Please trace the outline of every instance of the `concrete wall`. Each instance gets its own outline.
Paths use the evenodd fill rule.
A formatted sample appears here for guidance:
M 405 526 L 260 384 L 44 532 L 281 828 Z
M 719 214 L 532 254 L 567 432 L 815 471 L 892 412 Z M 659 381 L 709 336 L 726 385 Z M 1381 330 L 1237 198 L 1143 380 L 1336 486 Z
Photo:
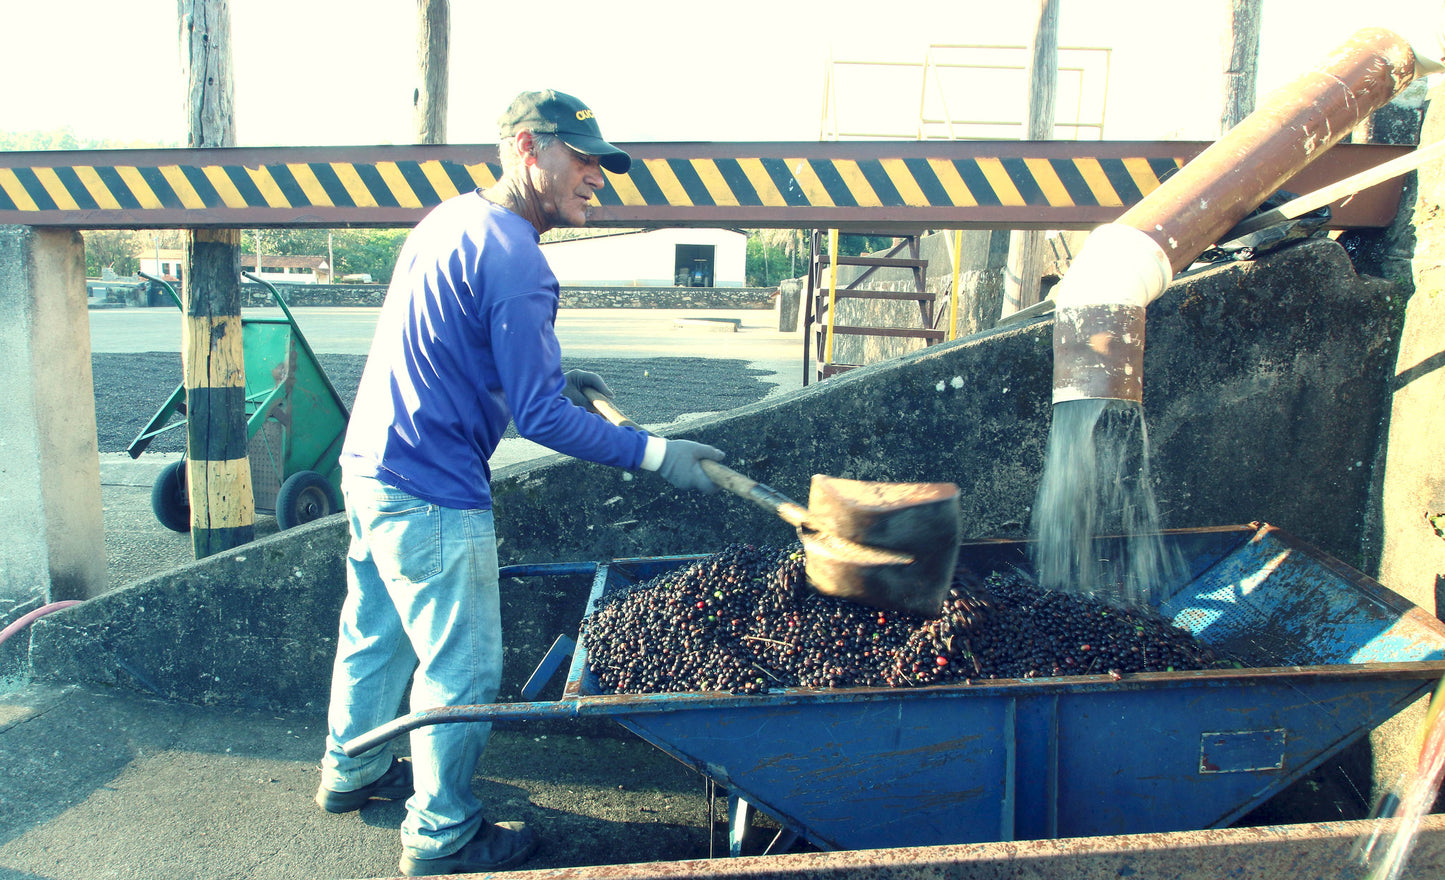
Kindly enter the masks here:
M 560 292 L 560 308 L 721 309 L 774 309 L 775 288 L 735 287 L 690 288 L 673 286 L 647 287 L 599 287 L 563 287 Z M 380 307 L 388 287 L 384 284 L 298 284 L 278 283 L 276 287 L 290 308 L 323 307 Z M 175 308 L 174 301 L 159 288 L 144 282 L 89 282 L 87 286 L 93 303 L 121 306 Z M 258 284 L 243 281 L 241 291 L 244 308 L 269 308 L 275 306 L 275 301 L 268 289 Z
M 98 452 L 92 390 L 83 247 L 77 233 L 0 226 L 0 367 L 7 380 L 6 392 L 0 395 L 0 503 L 5 509 L 5 531 L 0 540 L 0 621 L 7 621 L 46 601 L 87 598 L 105 589 L 106 569 L 101 516 Z
M 1367 569 L 1386 586 L 1440 617 L 1445 607 L 1445 472 L 1442 439 L 1445 435 L 1445 289 L 1445 185 L 1445 169 L 1435 162 L 1406 177 L 1401 211 L 1393 227 L 1380 233 L 1355 233 L 1344 238 L 1357 265 L 1400 282 L 1402 294 L 1393 302 L 1402 319 L 1397 355 L 1389 373 L 1380 453 L 1374 464 L 1378 507 L 1367 527 Z M 1412 86 L 1413 101 L 1399 100 L 1372 120 L 1374 132 L 1393 142 L 1432 144 L 1445 137 L 1445 104 L 1440 87 L 1429 93 Z M 1387 782 L 1414 765 L 1414 738 L 1429 706 L 1424 699 L 1374 732 L 1375 779 Z
M 1178 283 L 1150 309 L 1145 395 L 1165 527 L 1194 527 L 1267 519 L 1348 562 L 1362 562 L 1361 531 L 1375 504 L 1369 470 L 1383 424 L 1397 318 L 1396 288 L 1378 280 L 1356 278 L 1339 246 L 1321 240 L 1254 264 L 1229 265 Z M 673 433 L 725 448 L 734 469 L 802 498 L 814 472 L 871 480 L 951 480 L 960 483 L 968 536 L 1025 537 L 1051 420 L 1051 325 L 1038 320 L 940 345 L 728 413 L 688 423 Z M 98 681 L 193 700 L 298 706 L 324 699 L 335 620 L 342 593 L 343 522 L 333 517 L 123 590 L 40 621 L 34 628 L 34 671 L 45 679 Z M 659 479 L 556 457 L 497 470 L 494 488 L 503 563 L 568 561 L 715 551 L 734 541 L 789 542 L 793 533 L 778 518 L 730 496 L 677 495 Z M 576 634 L 587 586 L 585 578 L 510 583 L 505 587 L 508 648 L 504 697 L 513 697 L 556 634 Z
M 5 227 L 0 228 L 0 367 L 6 375 L 24 378 L 13 394 L 0 395 L 0 457 L 0 496 L 7 509 L 4 540 L 0 540 L 0 619 L 10 621 L 49 600 L 49 555 L 43 500 L 39 491 L 42 467 L 37 430 L 37 402 L 28 379 L 32 373 L 34 356 L 30 253 L 33 233 L 25 228 Z
M 693 288 L 675 287 L 564 287 L 560 293 L 560 308 L 725 309 L 773 309 L 775 288 L 727 287 Z
M 0 227 L 0 368 L 8 381 L 0 400 L 0 500 L 5 522 L 0 532 L 0 627 L 51 601 L 84 599 L 105 591 L 105 548 L 100 495 L 100 460 L 95 439 L 95 409 L 91 386 L 90 328 L 85 307 L 85 252 L 78 234 L 21 227 Z M 15 669 L 25 655 L 25 639 L 11 639 L 0 651 L 0 669 Z

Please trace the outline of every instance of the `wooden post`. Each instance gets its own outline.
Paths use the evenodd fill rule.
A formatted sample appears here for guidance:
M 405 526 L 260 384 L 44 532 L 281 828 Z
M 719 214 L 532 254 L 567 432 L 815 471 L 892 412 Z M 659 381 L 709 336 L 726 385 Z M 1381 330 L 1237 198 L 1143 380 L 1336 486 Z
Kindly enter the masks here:
M 244 358 L 240 309 L 240 231 L 231 229 L 193 230 L 188 237 L 184 283 L 183 357 L 188 429 L 187 476 L 195 557 L 204 558 L 248 542 L 254 539 L 254 497 L 247 451 Z M 187 83 L 188 145 L 193 148 L 235 146 L 229 0 L 179 0 L 181 55 Z
M 1229 20 L 1227 24 L 1223 104 L 1220 122 L 1220 134 L 1226 133 L 1255 109 L 1261 10 L 1263 0 L 1229 0 Z
M 418 0 L 418 32 L 417 37 L 418 85 L 414 90 L 414 125 L 418 144 L 446 144 L 446 126 L 448 95 L 449 31 L 449 0 Z
M 1025 140 L 1051 140 L 1053 135 L 1057 85 L 1059 0 L 1038 0 L 1038 16 L 1030 44 L 1028 109 Z M 1042 230 L 1015 230 L 1011 233 L 1001 318 L 1039 302 L 1046 233 Z

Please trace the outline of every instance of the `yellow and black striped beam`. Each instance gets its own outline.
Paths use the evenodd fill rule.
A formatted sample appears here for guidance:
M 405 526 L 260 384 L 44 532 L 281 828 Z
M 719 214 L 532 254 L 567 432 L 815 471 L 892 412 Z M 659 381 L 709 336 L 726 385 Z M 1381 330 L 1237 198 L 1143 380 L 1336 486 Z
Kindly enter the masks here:
M 1115 218 L 1209 145 L 1203 142 L 872 141 L 855 142 L 648 143 L 623 145 L 635 159 L 628 175 L 608 175 L 608 186 L 597 194 L 591 222 L 602 227 L 713 226 L 832 228 L 877 231 L 931 228 L 1086 229 Z M 226 148 L 209 149 L 0 152 L 0 224 L 76 228 L 205 228 L 409 226 L 446 197 L 494 183 L 500 172 L 494 145 Z M 1409 146 L 1343 145 L 1331 149 L 1287 185 L 1295 193 L 1308 192 L 1404 153 Z M 1335 206 L 1335 228 L 1385 226 L 1393 219 L 1402 187 L 1396 179 Z

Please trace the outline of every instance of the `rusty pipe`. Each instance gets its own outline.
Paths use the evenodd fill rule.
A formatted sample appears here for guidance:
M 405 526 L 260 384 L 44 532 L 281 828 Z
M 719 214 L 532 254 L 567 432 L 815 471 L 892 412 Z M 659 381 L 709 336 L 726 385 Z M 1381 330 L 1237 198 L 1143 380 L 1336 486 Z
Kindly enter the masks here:
M 1433 50 L 1416 50 L 1407 39 L 1390 30 L 1374 28 L 1359 31 L 1315 68 L 1268 96 L 1261 106 L 1115 221 L 1095 229 L 1055 291 L 1054 362 L 1054 403 L 1077 399 L 1120 399 L 1141 402 L 1145 306 L 1163 292 L 1175 273 L 1184 268 L 1300 170 L 1347 135 L 1418 76 L 1442 69 L 1439 36 L 1433 36 Z

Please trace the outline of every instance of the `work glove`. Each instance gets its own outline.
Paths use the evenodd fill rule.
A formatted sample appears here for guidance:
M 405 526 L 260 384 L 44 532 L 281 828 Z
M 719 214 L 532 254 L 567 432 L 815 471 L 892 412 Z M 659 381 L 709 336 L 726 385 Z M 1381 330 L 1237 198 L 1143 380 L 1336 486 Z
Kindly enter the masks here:
M 564 373 L 565 385 L 563 391 L 563 396 L 575 405 L 595 412 L 583 389 L 590 388 L 608 398 L 612 398 L 613 394 L 608 386 L 598 374 L 582 370 L 569 370 Z
M 658 468 L 658 473 L 671 484 L 680 489 L 693 489 L 709 494 L 716 492 L 719 487 L 702 471 L 701 460 L 721 461 L 726 455 L 720 450 L 704 444 L 684 440 L 668 439 L 666 443 L 663 460 Z

